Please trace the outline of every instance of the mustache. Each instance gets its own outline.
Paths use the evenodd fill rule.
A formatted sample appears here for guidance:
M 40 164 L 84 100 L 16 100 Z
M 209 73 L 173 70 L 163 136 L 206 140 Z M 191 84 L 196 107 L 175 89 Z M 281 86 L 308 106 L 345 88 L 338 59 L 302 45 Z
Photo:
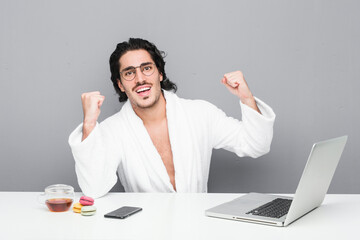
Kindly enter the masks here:
M 144 81 L 140 83 L 139 82 L 137 83 L 136 84 L 133 88 L 132 91 L 136 91 L 134 90 L 139 87 L 144 85 L 148 85 L 152 86 L 152 84 L 145 81 Z

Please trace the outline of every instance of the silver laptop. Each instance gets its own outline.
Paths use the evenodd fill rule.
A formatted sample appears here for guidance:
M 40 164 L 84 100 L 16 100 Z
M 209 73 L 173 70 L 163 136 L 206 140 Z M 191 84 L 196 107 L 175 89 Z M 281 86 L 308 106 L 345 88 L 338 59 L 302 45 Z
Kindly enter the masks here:
M 208 216 L 268 225 L 277 226 L 286 226 L 321 205 L 326 194 L 335 171 L 347 140 L 347 136 L 341 137 L 332 139 L 316 143 L 313 146 L 311 152 L 299 183 L 295 194 L 293 198 L 289 197 L 256 193 L 250 193 L 226 203 L 222 204 L 207 210 L 204 212 Z

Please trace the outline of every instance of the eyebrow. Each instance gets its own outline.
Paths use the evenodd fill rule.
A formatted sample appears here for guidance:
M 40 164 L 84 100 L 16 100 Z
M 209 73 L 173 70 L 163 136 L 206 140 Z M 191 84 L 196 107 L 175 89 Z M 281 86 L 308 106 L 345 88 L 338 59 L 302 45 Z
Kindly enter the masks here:
M 121 72 L 129 70 L 135 68 L 134 66 L 129 66 L 125 68 L 121 71 Z M 154 64 L 151 62 L 143 62 L 145 63 L 141 63 L 140 66 L 148 65 L 149 64 Z

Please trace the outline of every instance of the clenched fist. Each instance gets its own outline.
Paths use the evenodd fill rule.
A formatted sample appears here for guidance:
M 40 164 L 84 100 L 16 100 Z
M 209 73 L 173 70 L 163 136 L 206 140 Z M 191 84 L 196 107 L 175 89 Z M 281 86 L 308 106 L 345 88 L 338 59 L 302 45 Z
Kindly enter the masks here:
M 88 135 L 89 135 L 96 125 L 97 120 L 100 114 L 100 109 L 104 101 L 105 97 L 101 95 L 99 91 L 97 91 L 93 92 L 83 93 L 81 96 L 83 111 L 84 115 L 83 126 L 83 135 L 82 140 L 86 139 Z
M 260 113 L 261 113 L 251 92 L 246 82 L 242 72 L 240 71 L 234 71 L 236 72 L 225 73 L 221 81 L 228 89 L 231 93 L 239 97 L 242 103 L 247 105 Z

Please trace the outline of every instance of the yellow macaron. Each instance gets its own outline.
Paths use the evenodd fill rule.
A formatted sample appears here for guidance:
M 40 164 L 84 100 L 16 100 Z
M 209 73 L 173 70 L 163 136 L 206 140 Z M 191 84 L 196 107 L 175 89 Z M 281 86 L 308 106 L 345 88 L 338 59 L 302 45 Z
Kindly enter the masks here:
M 81 208 L 84 206 L 78 202 L 79 203 L 75 203 L 73 206 L 73 212 L 77 213 L 81 213 Z

